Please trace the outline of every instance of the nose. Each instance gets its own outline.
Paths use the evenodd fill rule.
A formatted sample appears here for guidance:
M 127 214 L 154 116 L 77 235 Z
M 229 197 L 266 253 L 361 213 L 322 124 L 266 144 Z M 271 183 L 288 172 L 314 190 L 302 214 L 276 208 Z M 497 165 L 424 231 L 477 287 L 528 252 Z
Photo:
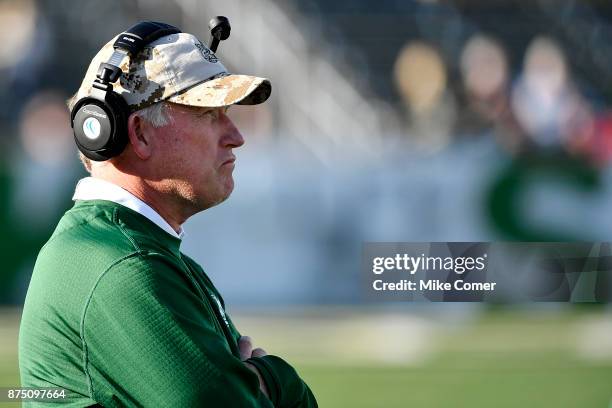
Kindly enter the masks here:
M 240 132 L 228 116 L 224 113 L 222 113 L 224 122 L 225 130 L 224 134 L 223 141 L 224 146 L 232 148 L 236 148 L 242 146 L 244 143 L 244 138 Z

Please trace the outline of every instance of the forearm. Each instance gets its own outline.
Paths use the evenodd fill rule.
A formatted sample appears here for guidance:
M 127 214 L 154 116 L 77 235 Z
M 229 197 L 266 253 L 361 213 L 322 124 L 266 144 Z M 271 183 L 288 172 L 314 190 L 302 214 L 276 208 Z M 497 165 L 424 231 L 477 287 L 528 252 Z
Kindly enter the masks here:
M 276 408 L 316 408 L 318 405 L 314 396 L 307 384 L 301 379 L 293 367 L 279 357 L 271 355 L 261 357 L 248 358 L 247 362 L 253 364 L 258 370 L 266 385 L 270 399 Z

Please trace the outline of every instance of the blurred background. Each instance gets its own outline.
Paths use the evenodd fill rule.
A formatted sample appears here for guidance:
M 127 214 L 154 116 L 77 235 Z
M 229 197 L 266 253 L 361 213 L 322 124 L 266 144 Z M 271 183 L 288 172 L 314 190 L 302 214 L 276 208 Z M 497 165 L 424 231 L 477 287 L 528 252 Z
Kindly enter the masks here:
M 612 197 L 612 6 L 607 1 L 367 0 L 226 0 L 222 2 L 186 0 L 0 0 L 0 118 L 0 254 L 0 386 L 18 386 L 17 337 L 20 313 L 36 254 L 70 204 L 75 181 L 87 175 L 77 157 L 64 101 L 75 92 L 92 57 L 105 42 L 140 19 L 169 22 L 208 41 L 207 21 L 216 14 L 229 17 L 233 32 L 217 53 L 230 71 L 269 77 L 273 84 L 272 98 L 263 106 L 231 108 L 230 115 L 245 135 L 246 145 L 237 151 L 236 190 L 226 203 L 189 219 L 181 250 L 199 261 L 219 288 L 238 327 L 268 351 L 293 361 L 324 407 L 612 407 L 612 309 L 602 304 L 514 304 L 510 293 L 507 304 L 426 304 L 365 302 L 359 269 L 363 242 L 380 241 L 610 241 Z

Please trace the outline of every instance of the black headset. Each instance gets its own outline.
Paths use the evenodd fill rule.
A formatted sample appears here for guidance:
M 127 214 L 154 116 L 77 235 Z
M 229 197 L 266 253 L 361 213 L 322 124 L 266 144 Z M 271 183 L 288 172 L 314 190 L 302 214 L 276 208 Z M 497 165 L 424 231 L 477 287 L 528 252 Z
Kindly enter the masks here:
M 164 36 L 181 32 L 178 28 L 164 23 L 147 21 L 138 23 L 121 34 L 113 44 L 114 52 L 108 61 L 100 64 L 90 95 L 77 101 L 71 112 L 71 124 L 77 146 L 82 153 L 90 159 L 97 161 L 107 160 L 121 153 L 128 142 L 127 129 L 127 119 L 129 115 L 129 109 L 123 97 L 113 91 L 112 84 L 118 80 L 122 72 L 119 66 L 125 56 L 134 57 L 147 45 Z

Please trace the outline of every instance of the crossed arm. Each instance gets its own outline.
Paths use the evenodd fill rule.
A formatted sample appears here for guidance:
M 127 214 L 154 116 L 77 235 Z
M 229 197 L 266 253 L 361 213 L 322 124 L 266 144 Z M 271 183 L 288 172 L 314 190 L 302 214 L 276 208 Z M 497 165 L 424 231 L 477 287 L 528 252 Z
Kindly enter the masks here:
M 211 406 L 238 407 L 317 407 L 314 396 L 292 367 L 279 357 L 268 355 L 261 349 L 253 349 L 251 338 L 243 337 L 238 341 L 239 357 L 233 354 L 224 337 L 219 332 L 214 317 L 204 312 L 210 308 L 186 283 L 184 277 L 161 258 L 136 256 L 125 260 L 111 268 L 101 278 L 92 292 L 81 323 L 81 335 L 84 353 L 84 367 L 93 398 L 105 406 L 200 406 L 204 401 Z

